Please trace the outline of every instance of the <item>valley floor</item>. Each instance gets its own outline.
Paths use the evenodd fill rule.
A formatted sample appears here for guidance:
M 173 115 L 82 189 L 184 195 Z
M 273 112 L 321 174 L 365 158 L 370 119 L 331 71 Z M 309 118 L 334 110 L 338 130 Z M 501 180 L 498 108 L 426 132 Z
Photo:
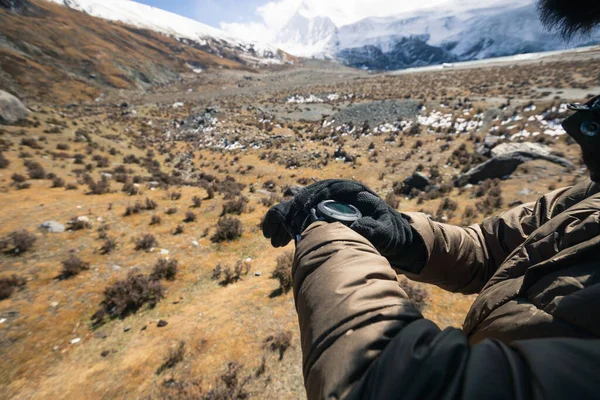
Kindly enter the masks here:
M 281 71 L 258 73 L 215 70 L 148 92 L 113 92 L 91 104 L 27 104 L 33 110 L 27 122 L 0 128 L 0 154 L 8 163 L 0 164 L 0 234 L 5 252 L 0 255 L 0 277 L 22 276 L 27 282 L 0 303 L 0 392 L 3 398 L 23 399 L 136 398 L 204 398 L 211 390 L 260 399 L 304 399 L 301 355 L 293 295 L 282 290 L 272 275 L 278 266 L 285 270 L 287 249 L 273 250 L 261 234 L 260 223 L 269 206 L 282 199 L 286 188 L 328 178 L 359 179 L 400 210 L 425 212 L 441 222 L 468 225 L 506 210 L 512 205 L 533 201 L 548 191 L 587 178 L 578 149 L 562 132 L 558 122 L 567 115 L 565 103 L 600 93 L 600 66 L 593 51 L 589 57 L 566 55 L 541 62 L 401 74 L 372 74 L 316 62 Z M 159 280 L 165 295 L 153 308 L 143 305 L 138 310 L 93 327 L 91 318 L 105 300 L 106 288 L 132 274 L 148 278 L 160 258 L 179 262 L 175 280 Z M 489 158 L 494 145 L 528 143 L 574 164 L 572 169 L 540 159 L 521 165 L 513 174 L 502 178 L 455 188 L 454 178 Z M 424 315 L 443 327 L 460 327 L 474 297 L 448 293 L 436 287 L 405 281 L 407 289 L 425 289 Z M 240 221 L 243 231 L 240 238 L 218 242 L 216 235 L 223 214 Z M 26 230 L 37 239 L 30 249 L 15 253 L 11 232 Z M 419 170 L 430 180 L 428 188 L 403 192 L 402 181 Z M 62 262 L 74 256 L 90 267 L 66 279 Z M 38 228 L 45 221 L 55 221 L 71 229 L 58 233 L 47 233 Z M 233 271 L 237 263 L 247 269 L 229 280 L 217 269 Z M 156 242 L 136 250 L 143 235 L 152 235 Z M 117 246 L 106 253 L 107 238 Z

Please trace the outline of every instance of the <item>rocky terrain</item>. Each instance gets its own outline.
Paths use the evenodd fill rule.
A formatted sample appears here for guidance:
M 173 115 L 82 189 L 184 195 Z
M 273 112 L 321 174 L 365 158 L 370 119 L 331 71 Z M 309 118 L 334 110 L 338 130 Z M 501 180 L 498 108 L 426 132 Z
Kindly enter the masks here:
M 122 86 L 83 82 L 50 63 L 38 72 L 29 57 L 23 56 L 23 76 L 15 71 L 0 94 L 0 309 L 0 394 L 9 399 L 57 398 L 198 399 L 231 398 L 304 399 L 297 319 L 290 290 L 291 248 L 273 250 L 261 234 L 260 223 L 268 208 L 303 186 L 324 178 L 356 179 L 368 185 L 398 210 L 425 212 L 438 221 L 468 225 L 587 177 L 578 148 L 563 132 L 559 122 L 568 114 L 566 102 L 583 100 L 600 92 L 600 68 L 597 50 L 575 56 L 567 54 L 541 62 L 393 75 L 373 74 L 315 61 L 276 70 L 252 70 L 245 66 L 208 68 L 203 74 L 181 74 L 163 84 L 137 85 L 132 81 Z M 473 299 L 400 278 L 400 283 L 428 317 L 443 327 L 459 327 Z M 0 13 L 5 23 L 21 17 Z M 108 71 L 98 80 L 117 76 Z

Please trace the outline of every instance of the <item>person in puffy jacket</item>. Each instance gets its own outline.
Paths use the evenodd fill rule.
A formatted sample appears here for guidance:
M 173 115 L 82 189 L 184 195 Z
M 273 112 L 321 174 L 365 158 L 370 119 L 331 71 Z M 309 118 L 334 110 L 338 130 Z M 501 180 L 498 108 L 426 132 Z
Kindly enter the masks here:
M 581 146 L 591 177 L 583 183 L 547 194 L 534 203 L 526 204 L 467 228 L 438 223 L 419 213 L 399 213 L 367 187 L 353 181 L 329 180 L 316 183 L 300 191 L 293 199 L 270 208 L 263 222 L 263 232 L 275 247 L 286 246 L 292 239 L 297 243 L 293 271 L 293 291 L 300 324 L 304 380 L 309 399 L 493 399 L 600 398 L 600 101 L 600 97 L 572 107 L 576 112 L 563 123 L 566 130 Z M 479 294 L 466 318 L 463 329 L 441 329 L 420 314 L 397 283 L 397 274 L 403 274 L 414 280 L 433 284 L 453 292 Z M 319 217 L 315 211 L 325 199 L 353 205 L 363 216 L 352 222 L 332 222 Z

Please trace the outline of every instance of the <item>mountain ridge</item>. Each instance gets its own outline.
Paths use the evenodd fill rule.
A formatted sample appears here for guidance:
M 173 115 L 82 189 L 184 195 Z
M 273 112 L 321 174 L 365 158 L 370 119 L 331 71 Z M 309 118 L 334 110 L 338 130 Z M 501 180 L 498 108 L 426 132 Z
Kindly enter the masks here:
M 546 31 L 542 26 L 534 3 L 517 0 L 506 4 L 494 3 L 480 4 L 469 1 L 456 1 L 461 7 L 423 10 L 386 17 L 369 17 L 338 27 L 332 22 L 326 38 L 322 30 L 311 31 L 305 28 L 312 26 L 302 6 L 278 34 L 277 38 L 288 39 L 274 42 L 284 50 L 293 50 L 289 44 L 294 37 L 296 45 L 293 49 L 306 57 L 335 59 L 349 66 L 366 69 L 381 70 L 391 70 L 530 53 L 565 49 L 600 43 L 600 30 L 596 30 L 589 37 L 565 44 L 561 38 Z M 303 29 L 298 28 L 297 21 L 302 21 Z M 306 36 L 297 38 L 301 32 Z

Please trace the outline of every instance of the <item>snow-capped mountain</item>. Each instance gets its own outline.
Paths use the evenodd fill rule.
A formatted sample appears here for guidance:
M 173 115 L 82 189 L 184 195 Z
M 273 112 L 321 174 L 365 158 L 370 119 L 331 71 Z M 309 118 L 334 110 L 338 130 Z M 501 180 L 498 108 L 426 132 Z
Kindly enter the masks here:
M 447 6 L 413 12 L 385 18 L 367 18 L 338 28 L 330 19 L 322 16 L 309 18 L 310 13 L 303 5 L 277 36 L 276 44 L 284 50 L 304 56 L 335 58 L 350 66 L 369 69 L 390 70 L 535 52 L 549 51 L 600 43 L 600 29 L 587 38 L 567 44 L 559 37 L 546 31 L 542 26 L 533 0 L 513 0 L 477 2 L 470 0 L 453 0 Z
M 102 18 L 107 20 L 120 22 L 140 28 L 154 31 L 174 37 L 181 41 L 193 41 L 204 50 L 220 56 L 222 52 L 233 53 L 246 62 L 258 64 L 282 63 L 283 56 L 276 47 L 264 43 L 252 42 L 233 37 L 223 31 L 182 16 L 160 9 L 128 0 L 47 0 L 88 14 L 92 16 Z

